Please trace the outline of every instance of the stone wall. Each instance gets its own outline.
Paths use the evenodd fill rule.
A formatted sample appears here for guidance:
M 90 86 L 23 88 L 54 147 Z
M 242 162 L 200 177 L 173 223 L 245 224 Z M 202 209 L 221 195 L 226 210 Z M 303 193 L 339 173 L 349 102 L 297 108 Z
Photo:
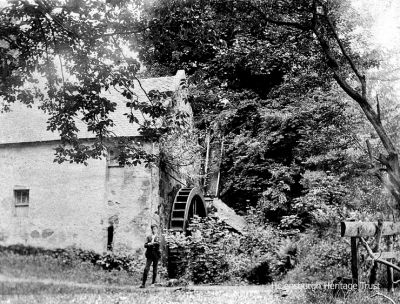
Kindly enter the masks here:
M 144 245 L 145 237 L 151 233 L 150 225 L 154 223 L 159 224 L 158 206 L 159 202 L 158 192 L 159 180 L 158 168 L 154 166 L 147 168 L 143 165 L 124 167 L 108 166 L 105 179 L 106 181 L 106 219 L 105 226 L 113 225 L 115 229 L 114 232 L 114 248 L 116 251 L 123 250 L 134 251 L 138 254 L 142 254 L 144 250 Z M 155 145 L 151 144 L 147 144 L 144 148 L 149 153 L 157 153 Z
M 173 105 L 174 109 L 186 112 L 189 115 L 188 120 L 188 127 L 186 131 L 190 134 L 188 138 L 184 132 L 167 137 L 166 141 L 160 148 L 161 161 L 159 165 L 159 173 L 160 179 L 159 190 L 160 206 L 159 204 L 160 224 L 162 229 L 167 229 L 168 227 L 171 214 L 172 204 L 179 189 L 183 187 L 201 187 L 200 180 L 200 169 L 201 157 L 200 153 L 194 154 L 188 146 L 196 146 L 198 142 L 195 133 L 192 132 L 194 127 L 193 118 L 193 112 L 190 104 L 187 99 L 188 91 L 186 80 L 183 71 L 178 71 L 177 76 L 177 81 L 176 85 L 179 89 L 174 92 L 173 99 Z M 173 161 L 170 164 L 168 158 Z M 190 165 L 185 165 L 185 163 L 190 163 Z M 166 162 L 162 161 L 166 158 Z
M 0 145 L 0 245 L 18 244 L 17 243 L 48 248 L 63 248 L 73 246 L 103 252 L 107 249 L 108 228 L 113 225 L 113 247 L 117 250 L 123 249 L 142 254 L 145 235 L 150 232 L 150 223 L 159 221 L 157 216 L 159 175 L 157 168 L 147 168 L 143 165 L 128 167 L 109 167 L 106 160 L 90 160 L 88 166 L 67 163 L 59 164 L 53 162 L 55 142 Z M 14 190 L 29 189 L 29 207 L 15 207 Z M 146 149 L 153 149 L 152 145 L 148 144 Z

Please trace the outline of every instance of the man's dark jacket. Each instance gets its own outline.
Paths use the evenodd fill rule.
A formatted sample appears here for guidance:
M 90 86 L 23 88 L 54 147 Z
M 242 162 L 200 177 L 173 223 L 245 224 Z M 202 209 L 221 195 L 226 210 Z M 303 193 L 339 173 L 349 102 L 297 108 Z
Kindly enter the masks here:
M 148 236 L 147 235 L 146 241 L 144 247 L 147 248 L 145 255 L 147 259 L 158 259 L 161 257 L 160 246 L 160 238 L 157 236 L 155 236 L 154 242 L 153 244 L 149 244 L 152 242 L 152 235 Z

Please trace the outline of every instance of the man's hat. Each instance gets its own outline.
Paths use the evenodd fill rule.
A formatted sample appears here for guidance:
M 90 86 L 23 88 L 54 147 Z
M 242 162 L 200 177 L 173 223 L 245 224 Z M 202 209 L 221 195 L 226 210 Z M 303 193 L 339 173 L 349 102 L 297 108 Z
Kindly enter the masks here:
M 152 230 L 155 226 L 157 228 L 159 227 L 155 224 L 152 224 L 151 227 Z

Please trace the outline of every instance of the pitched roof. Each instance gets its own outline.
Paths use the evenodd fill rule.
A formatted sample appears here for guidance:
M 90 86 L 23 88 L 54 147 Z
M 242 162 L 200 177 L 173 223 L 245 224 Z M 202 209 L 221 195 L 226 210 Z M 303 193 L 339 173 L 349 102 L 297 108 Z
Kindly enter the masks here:
M 20 102 L 16 102 L 10 105 L 11 112 L 0 113 L 0 144 L 49 141 L 60 140 L 60 136 L 57 131 L 53 132 L 47 130 L 47 122 L 49 115 L 38 109 L 36 104 L 31 109 Z M 127 116 L 123 114 L 128 112 L 126 105 L 127 100 L 116 89 L 110 89 L 100 95 L 118 104 L 115 111 L 108 116 L 114 121 L 114 127 L 110 130 L 117 136 L 139 136 L 138 127 L 140 125 L 129 123 Z M 170 91 L 176 92 L 179 88 L 180 81 L 185 78 L 185 74 L 183 70 L 179 70 L 175 76 L 154 78 L 141 79 L 140 83 L 145 91 L 157 90 L 161 92 Z M 77 118 L 76 125 L 79 130 L 78 135 L 79 138 L 94 138 L 96 134 L 88 131 L 85 123 Z M 138 97 L 139 101 L 146 102 L 149 101 L 137 81 L 135 81 L 134 90 Z M 145 120 L 139 111 L 133 111 L 141 124 Z

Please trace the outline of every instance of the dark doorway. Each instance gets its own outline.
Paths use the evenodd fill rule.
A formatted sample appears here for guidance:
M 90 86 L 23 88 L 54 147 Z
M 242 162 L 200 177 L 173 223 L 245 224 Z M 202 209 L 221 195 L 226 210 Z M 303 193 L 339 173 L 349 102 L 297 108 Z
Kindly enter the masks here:
M 112 251 L 113 249 L 113 243 L 114 231 L 114 227 L 115 226 L 111 225 L 107 228 L 107 250 Z

